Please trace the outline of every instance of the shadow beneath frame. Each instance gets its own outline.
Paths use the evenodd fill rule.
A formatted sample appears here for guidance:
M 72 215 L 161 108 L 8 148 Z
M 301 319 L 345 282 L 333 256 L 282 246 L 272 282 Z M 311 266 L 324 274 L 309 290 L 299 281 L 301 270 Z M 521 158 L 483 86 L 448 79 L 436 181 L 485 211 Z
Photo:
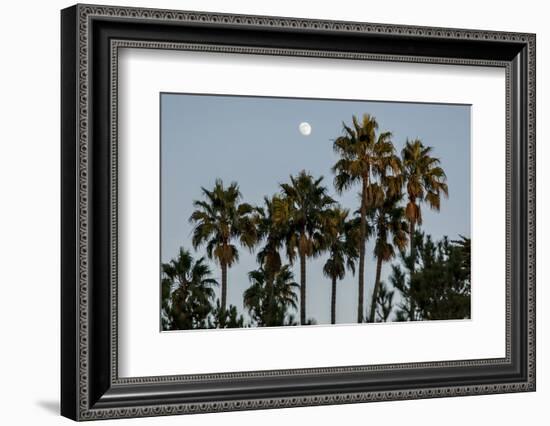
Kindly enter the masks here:
M 59 415 L 60 413 L 60 408 L 59 401 L 55 400 L 50 400 L 46 401 L 37 401 L 36 404 L 39 407 L 53 415 Z

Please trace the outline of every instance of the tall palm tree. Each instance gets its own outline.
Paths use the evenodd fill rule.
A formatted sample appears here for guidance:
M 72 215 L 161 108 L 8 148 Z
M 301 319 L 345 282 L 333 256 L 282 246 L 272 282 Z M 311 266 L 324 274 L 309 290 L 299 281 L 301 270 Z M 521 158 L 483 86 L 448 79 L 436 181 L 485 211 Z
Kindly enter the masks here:
M 211 271 L 203 256 L 195 261 L 189 251 L 180 248 L 178 256 L 167 263 L 162 264 L 163 310 L 166 323 L 168 329 L 181 329 L 204 328 L 208 317 L 213 308 L 214 287 L 218 285 L 217 281 L 211 277 Z
M 360 227 L 358 297 L 358 322 L 363 322 L 364 302 L 364 278 L 365 244 L 368 237 L 367 218 L 367 211 L 383 194 L 372 185 L 381 174 L 386 174 L 389 170 L 393 170 L 397 173 L 400 167 L 391 138 L 391 132 L 384 132 L 377 134 L 378 124 L 375 118 L 368 114 L 364 114 L 360 122 L 355 115 L 352 119 L 352 128 L 343 123 L 343 134 L 334 141 L 333 149 L 340 157 L 332 169 L 335 174 L 334 183 L 336 190 L 340 193 L 351 188 L 357 184 L 361 185 L 360 200 Z
M 280 195 L 275 195 L 271 198 L 264 197 L 264 206 L 256 208 L 257 214 L 255 220 L 257 225 L 258 235 L 258 241 L 263 241 L 263 245 L 258 252 L 257 256 L 257 260 L 265 274 L 266 288 L 267 297 L 273 301 L 273 283 L 275 278 L 275 274 L 281 269 L 282 264 L 280 252 L 282 247 L 286 231 L 284 223 L 277 224 L 274 220 L 274 204 L 280 199 Z M 273 303 L 268 303 L 267 307 L 265 323 L 271 323 L 271 317 L 276 313 L 271 311 L 274 307 Z
M 241 195 L 237 183 L 233 182 L 226 189 L 221 179 L 217 179 L 213 191 L 201 188 L 205 200 L 196 200 L 193 204 L 196 209 L 188 220 L 195 225 L 193 232 L 192 243 L 196 249 L 205 243 L 208 257 L 217 261 L 220 265 L 222 276 L 221 309 L 225 311 L 227 303 L 227 269 L 239 260 L 238 249 L 232 242 L 239 241 L 242 246 L 252 249 L 257 240 L 257 232 L 253 217 L 253 207 L 246 203 L 240 203 Z
M 399 206 L 402 197 L 390 194 L 386 191 L 386 195 L 381 203 L 370 209 L 369 214 L 376 236 L 374 253 L 377 260 L 375 281 L 371 301 L 371 306 L 369 314 L 369 322 L 375 322 L 376 307 L 379 296 L 381 284 L 381 271 L 383 262 L 387 262 L 394 258 L 396 254 L 396 248 L 401 251 L 405 248 L 408 241 L 408 225 L 405 219 L 405 215 L 404 208 Z
M 431 156 L 432 151 L 432 147 L 425 147 L 419 139 L 411 141 L 407 140 L 406 144 L 401 153 L 404 179 L 408 196 L 408 202 L 406 208 L 406 216 L 409 223 L 409 235 L 413 236 L 415 231 L 415 227 L 422 224 L 421 203 L 426 202 L 431 209 L 439 211 L 440 205 L 441 193 L 448 197 L 448 187 L 446 183 L 446 175 L 444 171 L 440 166 L 440 159 Z M 410 256 L 414 255 L 414 238 L 410 238 Z
M 355 263 L 358 257 L 359 227 L 358 221 L 354 220 L 348 220 L 349 211 L 339 207 L 335 207 L 329 211 L 324 229 L 326 237 L 326 243 L 329 256 L 323 268 L 324 275 L 331 279 L 331 324 L 336 324 L 336 309 L 337 281 L 343 279 L 346 272 L 346 268 L 355 274 Z
M 289 265 L 284 265 L 278 269 L 275 273 L 268 273 L 262 268 L 249 272 L 249 278 L 252 284 L 244 293 L 243 297 L 244 305 L 248 309 L 251 316 L 259 326 L 280 326 L 285 325 L 285 319 L 289 308 L 297 309 L 298 297 L 296 293 L 299 286 L 294 280 L 294 277 Z M 271 289 L 266 288 L 268 279 L 273 279 Z
M 308 172 L 302 171 L 296 176 L 290 176 L 290 183 L 281 184 L 281 196 L 273 200 L 274 223 L 278 226 L 283 226 L 285 230 L 285 243 L 288 260 L 292 264 L 298 256 L 300 264 L 300 323 L 306 326 L 306 259 L 319 255 L 324 248 L 323 217 L 327 211 L 335 202 L 327 193 L 327 188 L 322 185 L 323 176 L 315 179 Z

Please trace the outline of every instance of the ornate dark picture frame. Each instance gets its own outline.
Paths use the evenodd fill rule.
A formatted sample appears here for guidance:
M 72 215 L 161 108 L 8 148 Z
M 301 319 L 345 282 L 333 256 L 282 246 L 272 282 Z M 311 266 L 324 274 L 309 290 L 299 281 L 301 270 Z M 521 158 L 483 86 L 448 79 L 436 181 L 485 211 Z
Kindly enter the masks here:
M 61 414 L 75 420 L 149 416 L 330 404 L 528 391 L 535 391 L 535 35 L 531 34 L 298 19 L 82 5 L 77 5 L 61 11 L 62 87 L 62 177 L 61 390 Z M 495 66 L 506 69 L 507 149 L 506 185 L 506 289 L 506 354 L 505 358 L 422 363 L 177 376 L 119 378 L 117 363 L 117 124 L 117 52 L 120 47 L 175 49 L 351 59 Z

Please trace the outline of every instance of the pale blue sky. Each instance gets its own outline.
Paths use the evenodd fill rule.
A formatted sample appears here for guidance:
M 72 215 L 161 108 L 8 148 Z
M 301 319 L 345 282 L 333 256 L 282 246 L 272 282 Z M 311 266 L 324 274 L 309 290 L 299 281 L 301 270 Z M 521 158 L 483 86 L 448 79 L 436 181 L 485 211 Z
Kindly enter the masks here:
M 375 116 L 382 131 L 391 131 L 396 149 L 400 152 L 407 139 L 420 138 L 425 145 L 434 147 L 434 155 L 440 158 L 448 179 L 449 199 L 443 199 L 439 214 L 423 207 L 423 230 L 438 239 L 445 235 L 454 238 L 460 235 L 470 236 L 470 106 L 460 105 L 251 97 L 174 94 L 162 93 L 161 98 L 161 261 L 166 262 L 175 256 L 180 245 L 192 251 L 191 238 L 192 225 L 188 221 L 193 209 L 192 201 L 201 197 L 200 187 L 212 188 L 217 177 L 227 185 L 233 181 L 238 182 L 244 201 L 254 204 L 262 204 L 264 195 L 271 195 L 279 190 L 278 185 L 303 169 L 315 176 L 324 176 L 324 183 L 333 197 L 352 211 L 357 208 L 358 187 L 339 197 L 334 190 L 331 168 L 337 159 L 332 149 L 332 141 L 342 133 L 342 121 L 349 123 L 353 114 L 360 116 L 365 112 Z M 308 285 L 307 316 L 315 318 L 319 324 L 330 322 L 330 280 L 322 275 L 326 255 L 307 262 Z M 239 263 L 228 271 L 228 301 L 244 313 L 242 294 L 249 284 L 247 273 L 258 267 L 253 254 L 241 247 Z M 338 284 L 337 323 L 355 322 L 357 305 L 357 277 L 350 273 Z M 365 300 L 369 302 L 375 275 L 375 260 L 372 253 L 374 244 L 368 241 L 365 274 L 366 289 Z M 302 136 L 298 129 L 299 123 L 309 122 L 313 130 L 310 136 Z M 218 266 L 210 261 L 215 276 L 219 281 L 221 276 Z M 382 273 L 383 280 L 389 274 L 390 266 L 385 263 Z M 296 281 L 300 281 L 297 264 L 294 268 Z M 205 254 L 200 248 L 197 257 Z

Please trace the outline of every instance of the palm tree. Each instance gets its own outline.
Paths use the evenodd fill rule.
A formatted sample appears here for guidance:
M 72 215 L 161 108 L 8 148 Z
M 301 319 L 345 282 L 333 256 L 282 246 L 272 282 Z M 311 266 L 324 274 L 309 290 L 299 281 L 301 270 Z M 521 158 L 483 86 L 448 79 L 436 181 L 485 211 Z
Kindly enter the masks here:
M 265 207 L 256 207 L 257 215 L 255 219 L 257 224 L 258 236 L 258 241 L 263 241 L 264 245 L 260 249 L 257 255 L 257 260 L 265 274 L 266 290 L 269 300 L 273 300 L 273 283 L 275 278 L 275 274 L 281 269 L 282 264 L 280 250 L 283 244 L 285 233 L 285 224 L 276 224 L 274 220 L 274 206 L 280 198 L 280 195 L 275 195 L 270 199 L 265 196 L 264 201 Z M 271 311 L 274 305 L 268 302 L 267 307 L 265 322 L 269 324 L 272 322 L 271 317 L 276 313 Z
M 163 310 L 166 328 L 171 329 L 181 329 L 202 328 L 206 327 L 206 321 L 213 308 L 214 291 L 213 287 L 218 285 L 217 281 L 211 277 L 211 271 L 203 256 L 195 262 L 189 251 L 180 248 L 178 256 L 169 262 L 162 265 Z
M 400 167 L 391 138 L 391 132 L 383 132 L 377 135 L 378 124 L 375 118 L 368 114 L 364 114 L 361 122 L 353 115 L 353 128 L 343 123 L 343 130 L 344 134 L 336 139 L 333 146 L 334 150 L 340 157 L 332 169 L 335 174 L 334 183 L 336 190 L 341 193 L 357 184 L 361 184 L 360 201 L 360 227 L 358 297 L 358 323 L 363 322 L 364 299 L 364 279 L 365 245 L 368 235 L 367 222 L 366 218 L 369 207 L 375 203 L 382 194 L 378 191 L 374 191 L 372 185 L 381 174 L 385 174 L 390 170 L 398 172 Z
M 323 218 L 327 210 L 336 202 L 327 194 L 327 188 L 322 185 L 323 176 L 315 179 L 308 172 L 302 171 L 296 176 L 290 176 L 290 183 L 281 184 L 281 196 L 273 200 L 274 223 L 278 226 L 282 226 L 285 230 L 284 242 L 289 261 L 292 265 L 297 256 L 300 262 L 300 323 L 306 326 L 306 259 L 319 255 L 324 248 Z
M 376 307 L 380 291 L 381 283 L 381 271 L 383 262 L 387 262 L 394 258 L 396 254 L 395 248 L 401 251 L 405 248 L 408 240 L 408 225 L 405 219 L 405 215 L 404 208 L 399 206 L 402 197 L 398 196 L 392 195 L 386 191 L 383 201 L 379 204 L 370 209 L 369 214 L 371 220 L 376 234 L 374 253 L 377 260 L 375 282 L 371 300 L 371 306 L 369 314 L 369 322 L 375 322 Z
M 331 324 L 336 324 L 336 309 L 337 281 L 344 279 L 346 268 L 355 274 L 355 263 L 358 257 L 359 228 L 357 220 L 348 220 L 349 211 L 336 206 L 335 208 L 329 211 L 324 229 L 326 237 L 326 243 L 329 257 L 324 265 L 323 270 L 324 274 L 331 279 L 332 284 L 331 291 Z
M 300 286 L 294 281 L 294 277 L 289 265 L 283 265 L 279 270 L 274 273 L 268 273 L 262 268 L 249 272 L 249 278 L 252 284 L 244 293 L 243 297 L 244 305 L 248 309 L 251 316 L 259 326 L 280 326 L 285 325 L 285 320 L 287 312 L 289 308 L 297 309 L 298 298 L 295 291 Z M 267 283 L 269 279 L 273 279 L 271 289 L 267 289 Z
M 408 198 L 408 202 L 406 208 L 406 216 L 409 223 L 409 235 L 413 236 L 415 232 L 415 227 L 422 224 L 421 203 L 426 202 L 430 208 L 439 212 L 441 193 L 448 197 L 448 187 L 446 183 L 446 176 L 444 171 L 440 166 L 440 159 L 431 156 L 432 151 L 432 147 L 425 147 L 420 140 L 407 141 L 401 153 L 404 177 Z M 414 238 L 410 238 L 410 256 L 413 256 L 414 246 Z
M 217 261 L 221 267 L 222 279 L 221 310 L 225 310 L 227 303 L 227 270 L 239 259 L 237 247 L 232 243 L 237 239 L 242 246 L 252 249 L 257 240 L 257 230 L 252 215 L 254 208 L 246 203 L 239 203 L 241 196 L 237 183 L 233 182 L 226 190 L 221 179 L 217 179 L 214 188 L 210 191 L 202 187 L 202 193 L 206 200 L 194 201 L 193 205 L 196 209 L 188 220 L 195 225 L 193 232 L 192 242 L 195 249 L 205 244 L 208 257 Z

